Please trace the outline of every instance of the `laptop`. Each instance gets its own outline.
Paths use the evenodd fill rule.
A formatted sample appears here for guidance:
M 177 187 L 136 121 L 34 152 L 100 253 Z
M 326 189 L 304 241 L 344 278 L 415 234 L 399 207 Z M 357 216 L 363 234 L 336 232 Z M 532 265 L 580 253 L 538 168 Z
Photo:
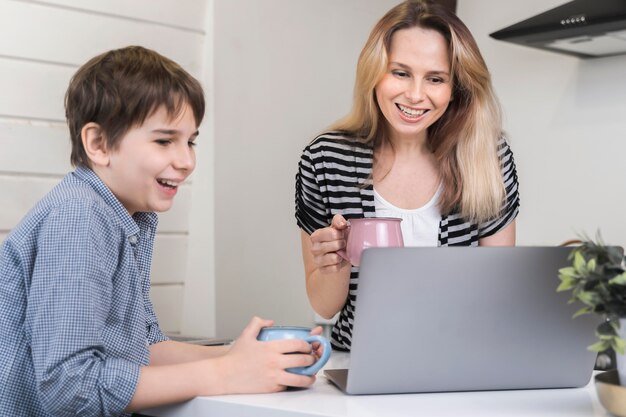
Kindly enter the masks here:
M 568 303 L 571 293 L 555 291 L 559 284 L 558 269 L 570 265 L 568 255 L 572 249 L 567 247 L 429 247 L 406 248 L 371 248 L 364 251 L 362 258 L 349 364 L 349 369 L 329 369 L 324 372 L 327 378 L 347 394 L 377 394 L 582 387 L 590 382 L 596 355 L 586 347 L 595 342 L 595 329 L 601 318 L 594 314 L 571 318 L 581 305 Z

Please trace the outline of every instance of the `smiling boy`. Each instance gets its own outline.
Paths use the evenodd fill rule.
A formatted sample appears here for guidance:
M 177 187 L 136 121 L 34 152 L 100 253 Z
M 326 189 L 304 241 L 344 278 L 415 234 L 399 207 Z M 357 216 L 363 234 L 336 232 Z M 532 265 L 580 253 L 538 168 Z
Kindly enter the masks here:
M 232 347 L 204 347 L 169 341 L 161 331 L 149 298 L 151 258 L 158 213 L 170 209 L 178 188 L 195 168 L 194 147 L 205 106 L 201 85 L 177 64 L 155 52 L 141 47 L 129 47 L 100 54 L 81 67 L 71 80 L 66 96 L 66 113 L 72 145 L 71 161 L 77 170 L 69 174 L 25 216 L 0 246 L 0 416 L 115 416 L 155 406 L 186 400 L 198 395 L 279 391 L 287 386 L 305 387 L 313 383 L 314 378 L 285 372 L 286 368 L 310 365 L 314 360 L 309 343 L 299 340 L 259 342 L 255 339 L 260 329 L 273 323 L 255 317 Z M 303 352 L 291 356 L 286 352 Z

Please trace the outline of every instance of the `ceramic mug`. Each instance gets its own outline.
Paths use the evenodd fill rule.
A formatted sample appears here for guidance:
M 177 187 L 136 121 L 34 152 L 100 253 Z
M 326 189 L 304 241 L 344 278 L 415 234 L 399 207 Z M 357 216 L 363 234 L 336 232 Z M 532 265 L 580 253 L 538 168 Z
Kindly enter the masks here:
M 260 341 L 267 341 L 291 339 L 301 339 L 310 343 L 318 342 L 323 346 L 322 356 L 312 365 L 308 367 L 301 367 L 287 368 L 286 370 L 293 373 L 304 375 L 313 375 L 319 371 L 326 363 L 330 357 L 331 353 L 331 349 L 330 342 L 325 337 L 317 335 L 310 335 L 311 329 L 304 327 L 284 326 L 263 327 L 256 339 Z
M 371 217 L 373 218 L 364 218 L 348 219 L 349 225 L 347 230 L 346 246 L 345 250 L 336 251 L 338 254 L 354 266 L 359 266 L 363 250 L 372 247 L 403 247 L 404 245 L 400 223 L 403 219 L 399 218 Z

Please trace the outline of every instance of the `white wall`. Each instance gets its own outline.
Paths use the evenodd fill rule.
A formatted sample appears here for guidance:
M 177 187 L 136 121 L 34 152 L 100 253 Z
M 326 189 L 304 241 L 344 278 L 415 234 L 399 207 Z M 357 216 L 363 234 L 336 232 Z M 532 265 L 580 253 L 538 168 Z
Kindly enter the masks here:
M 210 64 L 210 57 L 206 57 L 205 26 L 206 1 L 179 2 L 171 0 L 109 0 L 105 2 L 96 0 L 55 0 L 29 1 L 1 0 L 0 5 L 0 162 L 0 187 L 3 191 L 0 219 L 0 239 L 4 238 L 31 206 L 69 171 L 69 138 L 64 119 L 63 97 L 71 76 L 79 66 L 93 56 L 110 49 L 136 44 L 154 49 L 175 60 L 197 77 L 203 78 L 203 68 Z M 205 334 L 213 333 L 214 319 L 213 308 L 205 309 L 205 305 L 212 305 L 212 290 L 201 295 L 205 303 L 189 302 L 200 294 L 185 294 L 185 283 L 196 289 L 201 276 L 212 287 L 212 269 L 199 270 L 204 261 L 195 263 L 188 268 L 188 249 L 190 242 L 197 248 L 201 239 L 198 235 L 210 227 L 198 214 L 211 200 L 200 201 L 191 211 L 191 196 L 206 192 L 210 171 L 202 171 L 206 175 L 181 189 L 173 210 L 161 216 L 155 247 L 152 296 L 163 329 L 174 332 L 196 330 Z M 199 306 L 206 319 L 189 321 L 183 326 L 182 318 L 190 315 L 188 306 Z M 189 223 L 200 224 L 190 233 Z M 200 149 L 199 161 L 206 159 Z
M 277 320 L 281 324 L 310 324 L 311 313 L 305 293 L 298 232 L 293 217 L 293 181 L 300 150 L 313 135 L 349 109 L 356 57 L 373 23 L 398 1 L 322 1 L 306 3 L 283 0 L 216 0 L 215 21 L 215 75 L 216 91 L 215 128 L 216 280 L 217 334 L 233 337 L 254 313 Z M 505 126 L 515 154 L 521 186 L 521 213 L 518 219 L 518 243 L 522 245 L 556 245 L 583 232 L 593 235 L 599 228 L 608 243 L 626 245 L 626 163 L 626 140 L 621 132 L 626 131 L 626 78 L 624 74 L 626 56 L 584 60 L 489 39 L 488 33 L 566 2 L 562 0 L 499 1 L 495 0 L 458 0 L 458 14 L 472 30 L 492 72 L 505 115 Z
M 313 2 L 286 0 L 215 0 L 215 174 L 217 334 L 223 337 L 235 337 L 254 314 L 270 318 L 283 325 L 311 325 L 313 317 L 305 292 L 299 233 L 294 216 L 294 180 L 300 153 L 314 135 L 350 110 L 356 62 L 359 52 L 376 20 L 398 1 L 394 0 L 320 0 Z
M 592 236 L 600 229 L 607 243 L 626 245 L 626 138 L 624 134 L 626 130 L 626 55 L 586 60 L 495 40 L 488 37 L 489 33 L 564 3 L 564 0 L 499 1 L 495 0 L 459 0 L 458 14 L 473 32 L 490 69 L 505 113 L 505 128 L 510 137 L 517 164 L 520 182 L 521 210 L 517 227 L 519 245 L 545 244 L 556 245 L 584 231 Z

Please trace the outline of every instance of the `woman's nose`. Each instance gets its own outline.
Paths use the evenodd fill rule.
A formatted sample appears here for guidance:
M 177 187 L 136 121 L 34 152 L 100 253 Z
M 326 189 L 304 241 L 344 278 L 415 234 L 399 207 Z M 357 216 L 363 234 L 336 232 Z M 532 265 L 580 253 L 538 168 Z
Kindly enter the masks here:
M 414 104 L 418 103 L 422 100 L 424 95 L 422 82 L 418 80 L 413 80 L 408 87 L 405 93 L 405 95 L 409 102 Z

